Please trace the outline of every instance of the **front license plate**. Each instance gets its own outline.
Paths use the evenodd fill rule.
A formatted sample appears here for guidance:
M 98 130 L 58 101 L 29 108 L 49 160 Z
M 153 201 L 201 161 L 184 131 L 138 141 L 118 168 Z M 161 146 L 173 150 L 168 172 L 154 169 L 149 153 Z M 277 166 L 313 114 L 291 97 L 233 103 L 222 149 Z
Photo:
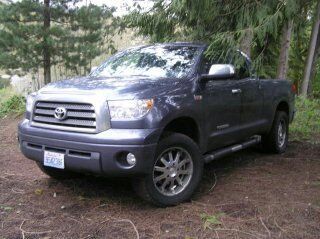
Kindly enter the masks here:
M 44 151 L 44 166 L 46 166 L 56 168 L 63 169 L 65 168 L 64 161 L 64 154 L 53 152 L 48 151 Z

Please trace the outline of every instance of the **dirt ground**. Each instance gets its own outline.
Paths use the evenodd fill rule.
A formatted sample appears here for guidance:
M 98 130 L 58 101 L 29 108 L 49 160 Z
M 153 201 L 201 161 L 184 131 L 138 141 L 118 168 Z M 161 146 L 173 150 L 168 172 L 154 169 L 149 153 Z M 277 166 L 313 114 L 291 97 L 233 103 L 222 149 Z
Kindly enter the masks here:
M 274 155 L 262 154 L 253 149 L 242 152 L 209 164 L 205 169 L 205 175 L 198 191 L 191 201 L 175 207 L 165 208 L 157 208 L 139 199 L 132 190 L 128 179 L 105 179 L 86 176 L 78 179 L 61 182 L 50 179 L 39 170 L 34 162 L 27 159 L 20 153 L 17 145 L 16 130 L 18 119 L 0 119 L 0 239 L 17 238 L 170 238 L 311 238 L 320 238 L 320 146 L 299 142 L 290 142 L 287 152 L 282 155 Z

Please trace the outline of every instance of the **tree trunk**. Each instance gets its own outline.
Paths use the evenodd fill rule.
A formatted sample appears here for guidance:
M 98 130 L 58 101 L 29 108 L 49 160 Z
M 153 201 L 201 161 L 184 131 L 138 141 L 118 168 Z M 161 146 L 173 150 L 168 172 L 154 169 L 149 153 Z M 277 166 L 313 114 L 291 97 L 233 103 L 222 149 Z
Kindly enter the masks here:
M 251 28 L 248 28 L 245 32 L 245 33 L 240 42 L 240 50 L 244 53 L 249 57 L 251 56 L 251 47 L 253 39 L 253 33 Z
M 305 67 L 304 74 L 301 91 L 301 95 L 305 97 L 307 97 L 308 88 L 311 74 L 312 63 L 314 58 L 315 51 L 318 33 L 319 33 L 320 17 L 320 1 L 318 1 L 316 9 L 314 16 L 314 22 L 311 35 L 309 48 Z
M 314 55 L 312 64 L 310 77 L 308 89 L 308 95 L 311 95 L 312 93 L 312 84 L 317 72 L 316 67 L 317 69 L 317 62 L 319 57 L 320 51 L 320 30 L 318 33 L 316 45 L 315 49 L 315 53 Z
M 289 54 L 291 38 L 293 26 L 293 20 L 288 20 L 290 21 L 285 22 L 283 27 L 282 29 L 281 42 L 281 46 L 279 59 L 277 71 L 277 78 L 280 79 L 286 79 L 288 70 Z
M 50 26 L 50 20 L 51 22 L 50 15 L 50 0 L 44 0 L 44 23 L 43 27 L 44 31 L 43 44 L 43 58 L 44 78 L 44 84 L 47 84 L 51 82 L 51 60 L 50 47 L 48 42 Z

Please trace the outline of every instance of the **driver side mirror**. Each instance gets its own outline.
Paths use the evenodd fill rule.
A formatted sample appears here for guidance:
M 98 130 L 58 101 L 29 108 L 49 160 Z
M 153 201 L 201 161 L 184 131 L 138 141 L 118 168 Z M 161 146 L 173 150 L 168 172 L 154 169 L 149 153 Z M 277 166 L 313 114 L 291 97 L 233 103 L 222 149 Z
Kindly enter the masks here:
M 234 78 L 235 76 L 235 68 L 233 65 L 229 64 L 213 64 L 210 68 L 209 73 L 207 74 L 202 75 L 201 78 L 207 80 L 217 80 Z

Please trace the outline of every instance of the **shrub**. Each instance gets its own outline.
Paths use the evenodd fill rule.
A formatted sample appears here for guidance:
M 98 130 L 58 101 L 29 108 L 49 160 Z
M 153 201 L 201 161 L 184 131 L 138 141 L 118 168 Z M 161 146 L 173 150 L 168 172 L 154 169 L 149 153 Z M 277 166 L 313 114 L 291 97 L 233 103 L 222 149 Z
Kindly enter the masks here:
M 23 96 L 19 95 L 13 95 L 8 98 L 2 101 L 0 107 L 0 118 L 2 118 L 9 114 L 20 115 L 24 113 L 25 109 L 25 99 Z
M 291 138 L 295 140 L 306 140 L 311 141 L 320 142 L 318 138 L 320 134 L 320 99 L 306 99 L 297 97 L 296 102 L 296 107 L 297 111 L 293 122 L 290 128 L 291 134 Z
M 8 79 L 2 79 L 0 76 L 0 89 L 2 89 L 9 86 L 10 84 L 10 80 Z
M 16 93 L 12 90 L 13 89 L 9 87 L 7 88 L 0 89 L 0 104 L 1 106 L 2 102 L 6 100 L 10 97 Z
M 316 98 L 320 99 L 320 74 L 318 73 L 312 83 L 312 96 Z

